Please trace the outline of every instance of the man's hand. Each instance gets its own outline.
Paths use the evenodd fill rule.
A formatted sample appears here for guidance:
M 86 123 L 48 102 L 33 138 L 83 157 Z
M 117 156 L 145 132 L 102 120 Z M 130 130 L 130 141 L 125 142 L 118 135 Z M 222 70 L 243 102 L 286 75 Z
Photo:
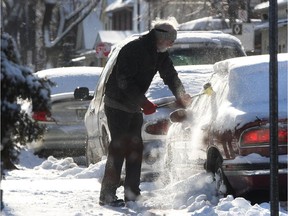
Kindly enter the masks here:
M 186 93 L 182 95 L 177 99 L 179 100 L 177 100 L 179 104 L 183 106 L 185 108 L 186 108 L 191 104 L 193 99 L 189 94 Z
M 144 101 L 144 103 L 140 105 L 142 109 L 144 114 L 147 115 L 154 114 L 152 113 L 156 112 L 157 105 L 148 100 Z

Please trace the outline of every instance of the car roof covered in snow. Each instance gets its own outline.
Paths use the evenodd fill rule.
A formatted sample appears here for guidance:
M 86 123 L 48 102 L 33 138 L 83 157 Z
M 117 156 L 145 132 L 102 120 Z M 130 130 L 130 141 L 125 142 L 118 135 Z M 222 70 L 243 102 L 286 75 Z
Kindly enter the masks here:
M 252 56 L 240 58 L 236 58 L 219 62 L 214 65 L 214 71 L 220 73 L 225 72 L 229 73 L 229 78 L 228 82 L 229 88 L 229 92 L 228 97 L 229 101 L 233 101 L 234 104 L 245 104 L 261 102 L 269 102 L 269 55 L 261 55 L 259 56 Z M 279 82 L 278 80 L 279 88 L 279 100 L 287 100 L 287 68 L 288 54 L 279 54 L 278 57 L 278 74 Z
M 214 78 L 212 86 L 217 95 L 218 94 L 216 102 L 218 109 L 217 121 L 218 127 L 226 127 L 224 129 L 239 127 L 246 123 L 256 120 L 256 118 L 269 118 L 269 55 L 260 55 L 258 56 L 252 56 L 235 58 L 217 62 L 214 66 L 214 73 L 211 80 Z M 278 106 L 279 118 L 287 118 L 287 79 L 288 57 L 288 53 L 278 55 Z M 226 80 L 225 84 L 222 80 Z
M 88 87 L 90 91 L 93 91 L 99 78 L 100 74 L 102 70 L 102 67 L 92 67 L 78 66 L 76 67 L 69 67 L 53 68 L 39 71 L 35 73 L 35 75 L 41 78 L 47 78 L 56 84 L 56 86 L 51 87 L 51 95 L 56 94 L 72 92 L 74 92 L 75 88 L 80 87 Z
M 229 43 L 237 44 L 240 46 L 242 46 L 241 42 L 239 39 L 232 35 L 224 33 L 220 31 L 178 31 L 177 36 L 175 43 L 209 43 L 222 44 L 226 42 Z

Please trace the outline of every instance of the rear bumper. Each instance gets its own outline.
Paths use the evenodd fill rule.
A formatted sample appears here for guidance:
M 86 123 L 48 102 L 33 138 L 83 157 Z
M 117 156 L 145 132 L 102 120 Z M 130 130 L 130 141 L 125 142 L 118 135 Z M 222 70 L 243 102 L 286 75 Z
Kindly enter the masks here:
M 56 158 L 76 157 L 86 156 L 85 155 L 85 147 L 82 148 L 80 147 L 78 148 L 48 148 L 34 149 L 34 154 L 39 155 L 37 156 L 47 158 L 50 156 L 52 156 Z
M 241 195 L 248 192 L 253 191 L 270 191 L 270 163 L 258 164 L 237 164 L 233 163 L 229 164 L 226 160 L 223 164 L 223 170 L 229 182 L 234 190 L 236 195 Z M 287 197 L 287 178 L 288 172 L 287 163 L 278 163 L 278 178 L 279 192 L 281 196 Z
M 86 137 L 85 128 L 77 126 L 78 127 L 66 126 L 61 126 L 49 125 L 46 130 L 42 138 L 33 142 L 28 144 L 28 147 L 34 151 L 37 155 L 45 157 L 52 155 L 55 157 L 72 157 L 83 156 L 85 155 Z

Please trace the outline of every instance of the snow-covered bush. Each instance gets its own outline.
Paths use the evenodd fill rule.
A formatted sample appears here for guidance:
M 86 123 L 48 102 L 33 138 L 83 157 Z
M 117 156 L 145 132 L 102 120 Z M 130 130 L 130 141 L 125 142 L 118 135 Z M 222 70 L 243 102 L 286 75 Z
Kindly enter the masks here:
M 1 32 L 1 166 L 2 170 L 15 168 L 13 163 L 17 162 L 19 148 L 19 144 L 25 144 L 34 140 L 42 134 L 44 129 L 34 121 L 30 117 L 28 114 L 21 110 L 21 105 L 18 100 L 31 100 L 32 104 L 33 110 L 48 111 L 50 110 L 50 88 L 51 82 L 48 80 L 37 78 L 29 68 L 21 65 L 18 51 L 14 40 L 9 34 Z

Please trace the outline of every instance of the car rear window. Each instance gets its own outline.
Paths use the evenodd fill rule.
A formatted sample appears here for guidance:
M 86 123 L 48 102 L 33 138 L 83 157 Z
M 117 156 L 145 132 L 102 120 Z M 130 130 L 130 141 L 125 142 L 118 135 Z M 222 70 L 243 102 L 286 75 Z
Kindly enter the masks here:
M 218 46 L 214 46 L 210 47 L 210 46 L 203 45 L 203 46 L 194 47 L 190 47 L 184 48 L 186 47 L 173 48 L 169 50 L 170 56 L 175 66 L 188 65 L 193 65 L 212 64 L 216 63 L 216 62 L 235 57 L 239 57 L 245 55 L 237 47 L 233 47 L 225 46 L 227 47 Z

